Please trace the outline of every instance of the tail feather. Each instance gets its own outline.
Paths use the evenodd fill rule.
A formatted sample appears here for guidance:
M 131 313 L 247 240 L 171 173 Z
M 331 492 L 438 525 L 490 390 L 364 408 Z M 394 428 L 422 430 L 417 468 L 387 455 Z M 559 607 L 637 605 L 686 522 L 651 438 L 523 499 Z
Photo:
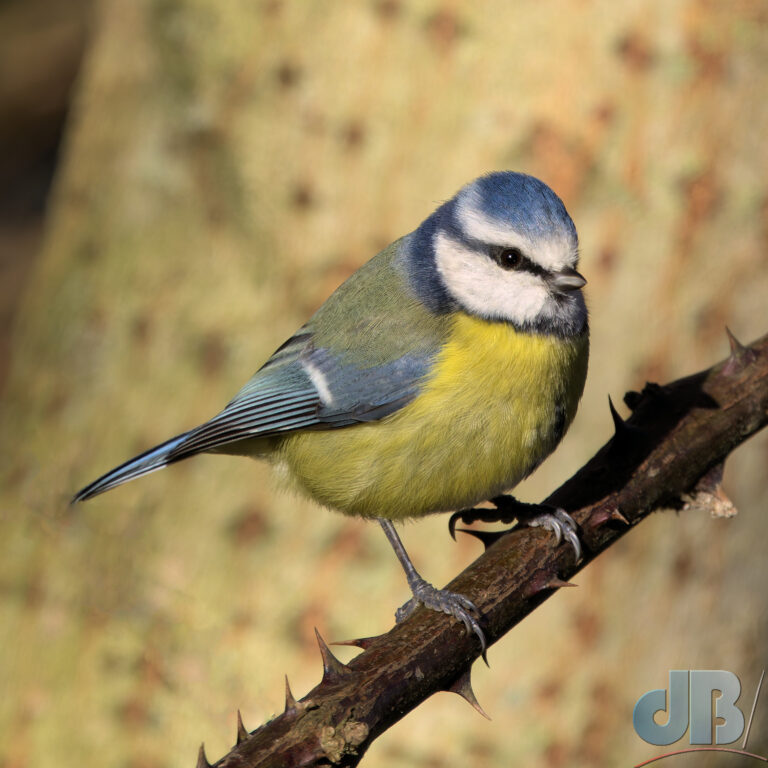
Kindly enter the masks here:
M 161 469 L 179 458 L 169 458 L 170 453 L 184 441 L 190 433 L 188 432 L 177 436 L 135 457 L 107 473 L 83 488 L 74 495 L 71 504 L 86 500 L 131 480 Z

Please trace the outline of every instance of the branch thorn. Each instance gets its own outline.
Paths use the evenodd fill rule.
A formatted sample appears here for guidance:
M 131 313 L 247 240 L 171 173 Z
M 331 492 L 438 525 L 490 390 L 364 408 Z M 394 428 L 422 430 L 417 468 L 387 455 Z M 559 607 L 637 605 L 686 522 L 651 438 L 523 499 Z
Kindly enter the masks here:
M 335 657 L 332 653 L 316 628 L 315 632 L 323 663 L 323 674 L 322 683 L 330 682 L 335 683 L 349 676 L 351 672 L 350 668 Z
M 626 526 L 630 526 L 630 522 L 621 512 L 616 506 L 613 509 L 607 510 L 603 508 L 598 511 L 591 517 L 589 522 L 593 527 L 597 527 L 613 521 L 619 522 Z
M 609 407 L 614 425 L 615 435 L 617 436 L 622 435 L 626 435 L 628 428 L 625 422 L 616 409 L 613 403 L 611 396 L 608 396 L 609 402 Z
M 565 587 L 574 587 L 578 586 L 577 584 L 570 582 L 564 580 L 556 576 L 547 581 L 546 588 L 555 589 Z
M 730 329 L 726 325 L 725 330 L 729 344 L 731 356 L 737 356 L 743 354 L 747 349 L 735 336 Z
M 557 589 L 561 587 L 573 587 L 578 585 L 562 580 L 557 576 L 549 577 L 544 573 L 540 573 L 530 582 L 529 586 L 524 593 L 526 599 L 532 598 L 545 590 Z
M 287 675 L 285 675 L 285 704 L 284 715 L 290 717 L 301 716 L 308 710 L 317 708 L 319 706 L 313 699 L 307 699 L 303 701 L 297 701 L 294 697 L 291 690 Z
M 747 365 L 755 360 L 757 354 L 751 349 L 743 345 L 734 335 L 726 325 L 725 329 L 729 344 L 730 350 L 730 355 L 723 369 L 724 374 L 729 375 L 735 372 L 745 365 Z
M 483 710 L 476 697 L 472 688 L 471 681 L 471 670 L 467 669 L 447 690 L 457 694 L 467 701 L 478 713 L 490 721 L 490 716 Z
M 367 650 L 377 638 L 377 635 L 372 637 L 367 637 L 338 641 L 332 641 L 331 645 L 350 646 L 359 648 L 363 650 Z
M 287 714 L 295 714 L 298 710 L 298 704 L 293 695 L 290 686 L 288 678 L 286 673 L 285 678 L 285 708 L 284 712 Z
M 610 512 L 608 518 L 612 520 L 620 522 L 627 526 L 630 526 L 630 522 L 621 512 L 618 508 L 613 508 Z
M 237 735 L 236 744 L 239 744 L 248 739 L 250 735 L 246 728 L 244 726 L 240 710 L 238 708 L 237 713 Z
M 199 750 L 197 759 L 196 768 L 211 768 L 211 764 L 208 762 L 207 757 L 205 752 L 204 743 L 201 743 Z

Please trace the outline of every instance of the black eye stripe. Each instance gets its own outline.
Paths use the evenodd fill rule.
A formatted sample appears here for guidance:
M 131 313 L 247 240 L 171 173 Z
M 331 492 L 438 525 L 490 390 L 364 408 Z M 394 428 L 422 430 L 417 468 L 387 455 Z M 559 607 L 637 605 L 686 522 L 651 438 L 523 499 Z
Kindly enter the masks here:
M 513 269 L 516 271 L 526 271 L 541 277 L 545 277 L 549 274 L 547 270 L 531 261 L 520 249 L 501 246 L 491 246 L 489 250 L 489 257 L 496 263 L 503 268 L 508 270 Z M 512 251 L 517 252 L 517 256 L 514 266 L 504 263 L 504 255 Z

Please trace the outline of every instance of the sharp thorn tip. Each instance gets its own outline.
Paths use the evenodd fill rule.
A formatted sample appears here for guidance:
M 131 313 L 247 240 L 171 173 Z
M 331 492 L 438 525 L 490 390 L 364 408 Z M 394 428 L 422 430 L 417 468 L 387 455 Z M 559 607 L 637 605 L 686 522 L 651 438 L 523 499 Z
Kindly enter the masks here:
M 242 716 L 240 711 L 238 708 L 237 713 L 237 737 L 236 744 L 239 744 L 248 739 L 250 734 L 245 727 L 243 723 Z
M 347 676 L 350 672 L 350 668 L 335 657 L 321 636 L 316 627 L 315 632 L 323 663 L 323 675 L 322 682 L 330 681 L 335 682 L 342 678 Z
M 621 512 L 618 508 L 614 508 L 610 513 L 608 517 L 612 520 L 618 521 L 628 526 L 631 525 L 629 521 Z
M 726 334 L 729 342 L 730 354 L 728 359 L 723 369 L 723 373 L 727 375 L 734 373 L 742 367 L 754 361 L 756 357 L 755 351 L 749 347 L 742 344 L 733 334 L 726 325 Z
M 617 434 L 625 432 L 627 427 L 625 422 L 616 409 L 613 403 L 611 396 L 609 394 L 609 405 L 610 411 L 614 425 L 615 434 Z
M 563 580 L 556 576 L 549 580 L 546 585 L 547 588 L 551 588 L 553 589 L 565 587 L 574 587 L 579 586 L 574 583 Z
M 363 650 L 365 650 L 370 647 L 373 642 L 378 637 L 368 637 L 337 641 L 333 641 L 329 644 L 334 645 L 358 647 Z
M 471 670 L 467 669 L 447 690 L 457 694 L 467 701 L 477 712 L 490 721 L 491 719 L 478 702 L 471 685 Z
M 285 675 L 285 713 L 295 713 L 298 708 L 297 702 L 292 693 L 287 675 Z
M 606 524 L 610 522 L 619 522 L 626 526 L 630 526 L 630 522 L 621 512 L 617 507 L 609 510 L 602 509 L 594 514 L 590 521 L 591 525 L 594 527 L 598 527 Z
M 744 351 L 746 348 L 735 336 L 729 328 L 725 325 L 725 330 L 726 334 L 729 344 L 731 355 L 737 355 Z
M 198 754 L 196 768 L 211 768 L 211 764 L 208 762 L 207 757 L 205 752 L 204 743 L 201 743 Z

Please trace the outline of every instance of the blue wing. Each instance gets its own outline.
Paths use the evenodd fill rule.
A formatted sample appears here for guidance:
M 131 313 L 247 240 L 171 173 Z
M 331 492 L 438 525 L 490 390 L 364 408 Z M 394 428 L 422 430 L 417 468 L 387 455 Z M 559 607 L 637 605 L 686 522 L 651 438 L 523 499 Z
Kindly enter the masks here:
M 305 429 L 330 429 L 383 418 L 403 407 L 415 397 L 444 339 L 446 318 L 429 313 L 407 290 L 403 273 L 396 267 L 397 243 L 360 269 L 354 279 L 345 283 L 301 330 L 282 345 L 221 412 L 207 422 L 160 445 L 123 464 L 79 491 L 72 501 L 84 500 L 121 484 L 198 453 L 212 451 L 247 440 Z
M 72 502 L 85 500 L 133 479 L 150 473 L 195 454 L 214 450 L 240 441 L 303 429 L 330 429 L 383 418 L 407 404 L 417 393 L 430 361 L 426 357 L 405 356 L 394 362 L 362 369 L 343 363 L 329 350 L 312 348 L 312 334 L 301 331 L 278 350 L 223 410 L 209 421 L 158 446 L 121 465 L 84 488 L 75 495 Z
M 212 450 L 236 441 L 301 429 L 330 429 L 383 418 L 413 400 L 429 367 L 430 359 L 422 356 L 406 355 L 390 363 L 361 368 L 345 362 L 328 349 L 314 349 L 312 333 L 302 330 L 279 349 L 223 410 L 210 421 L 191 431 L 182 442 L 172 448 L 168 457 L 171 462 L 196 453 Z

